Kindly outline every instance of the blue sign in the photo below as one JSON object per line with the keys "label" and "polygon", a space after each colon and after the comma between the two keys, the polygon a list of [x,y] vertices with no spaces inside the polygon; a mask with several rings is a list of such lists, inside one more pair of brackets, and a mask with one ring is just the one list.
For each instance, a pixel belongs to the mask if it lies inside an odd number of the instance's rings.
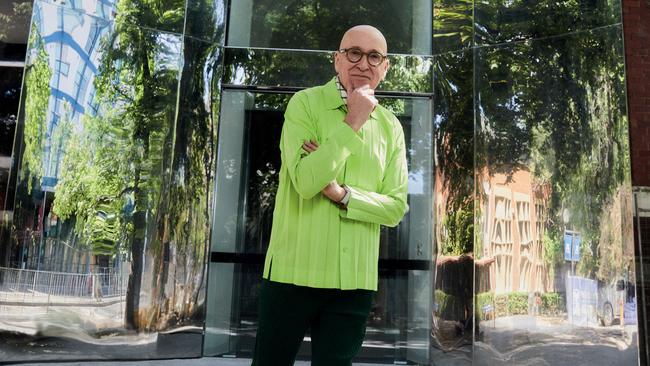
{"label": "blue sign", "polygon": [[580,260],[580,244],[581,240],[580,236],[577,232],[573,232],[567,231],[564,235],[564,259],[568,261],[574,261],[576,262]]}
{"label": "blue sign", "polygon": [[568,261],[572,261],[572,234],[568,233],[564,233],[564,259]]}
{"label": "blue sign", "polygon": [[573,235],[572,255],[572,260],[576,262],[580,260],[580,245],[581,239],[580,241],[580,236],[576,234]]}
{"label": "blue sign", "polygon": [[483,312],[485,313],[489,313],[493,311],[494,309],[492,305],[490,304],[485,304],[482,308]]}

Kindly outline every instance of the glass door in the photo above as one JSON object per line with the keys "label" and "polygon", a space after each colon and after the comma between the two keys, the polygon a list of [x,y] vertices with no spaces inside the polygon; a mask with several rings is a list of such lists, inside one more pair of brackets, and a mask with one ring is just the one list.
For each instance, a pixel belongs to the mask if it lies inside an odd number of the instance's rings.
{"label": "glass door", "polygon": [[[280,163],[279,141],[283,122],[283,112],[292,93],[225,89],[222,95],[216,178],[215,205],[209,274],[206,331],[203,355],[243,358],[251,358],[254,346],[257,318],[257,299],[264,257],[269,241]],[[432,297],[432,224],[433,176],[431,98],[394,97],[386,94],[379,101],[394,111],[404,128],[409,166],[409,212],[399,226],[394,228],[383,228],[381,233],[379,286],[369,318],[366,338],[358,358],[362,361],[390,364],[410,361],[428,363]],[[298,358],[310,359],[309,333]]]}

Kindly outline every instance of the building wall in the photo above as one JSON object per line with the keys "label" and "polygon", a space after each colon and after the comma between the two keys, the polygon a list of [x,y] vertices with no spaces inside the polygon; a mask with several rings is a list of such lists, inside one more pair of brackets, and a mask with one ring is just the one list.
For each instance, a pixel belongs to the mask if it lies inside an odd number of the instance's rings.
{"label": "building wall", "polygon": [[650,0],[623,0],[623,12],[625,48],[627,75],[627,81],[632,167],[632,183],[636,186],[650,186],[650,20]]}

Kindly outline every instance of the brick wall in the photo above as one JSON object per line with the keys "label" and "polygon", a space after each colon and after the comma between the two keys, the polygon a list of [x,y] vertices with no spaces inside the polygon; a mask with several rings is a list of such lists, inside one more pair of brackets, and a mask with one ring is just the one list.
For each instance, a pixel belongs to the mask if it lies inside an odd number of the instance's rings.
{"label": "brick wall", "polygon": [[636,186],[650,186],[650,0],[623,0],[623,14],[628,91],[628,99],[630,123],[630,133],[632,168],[632,184]]}

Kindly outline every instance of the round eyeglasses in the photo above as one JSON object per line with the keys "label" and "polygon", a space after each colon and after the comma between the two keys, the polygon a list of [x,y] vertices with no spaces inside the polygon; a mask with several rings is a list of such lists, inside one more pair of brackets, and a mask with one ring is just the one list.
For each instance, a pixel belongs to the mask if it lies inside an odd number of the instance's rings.
{"label": "round eyeglasses", "polygon": [[367,53],[358,48],[349,48],[345,49],[340,49],[338,52],[345,53],[347,60],[353,63],[358,63],[362,58],[365,55],[367,58],[368,63],[372,66],[377,66],[381,64],[387,57],[387,56],[375,51],[372,51]]}

